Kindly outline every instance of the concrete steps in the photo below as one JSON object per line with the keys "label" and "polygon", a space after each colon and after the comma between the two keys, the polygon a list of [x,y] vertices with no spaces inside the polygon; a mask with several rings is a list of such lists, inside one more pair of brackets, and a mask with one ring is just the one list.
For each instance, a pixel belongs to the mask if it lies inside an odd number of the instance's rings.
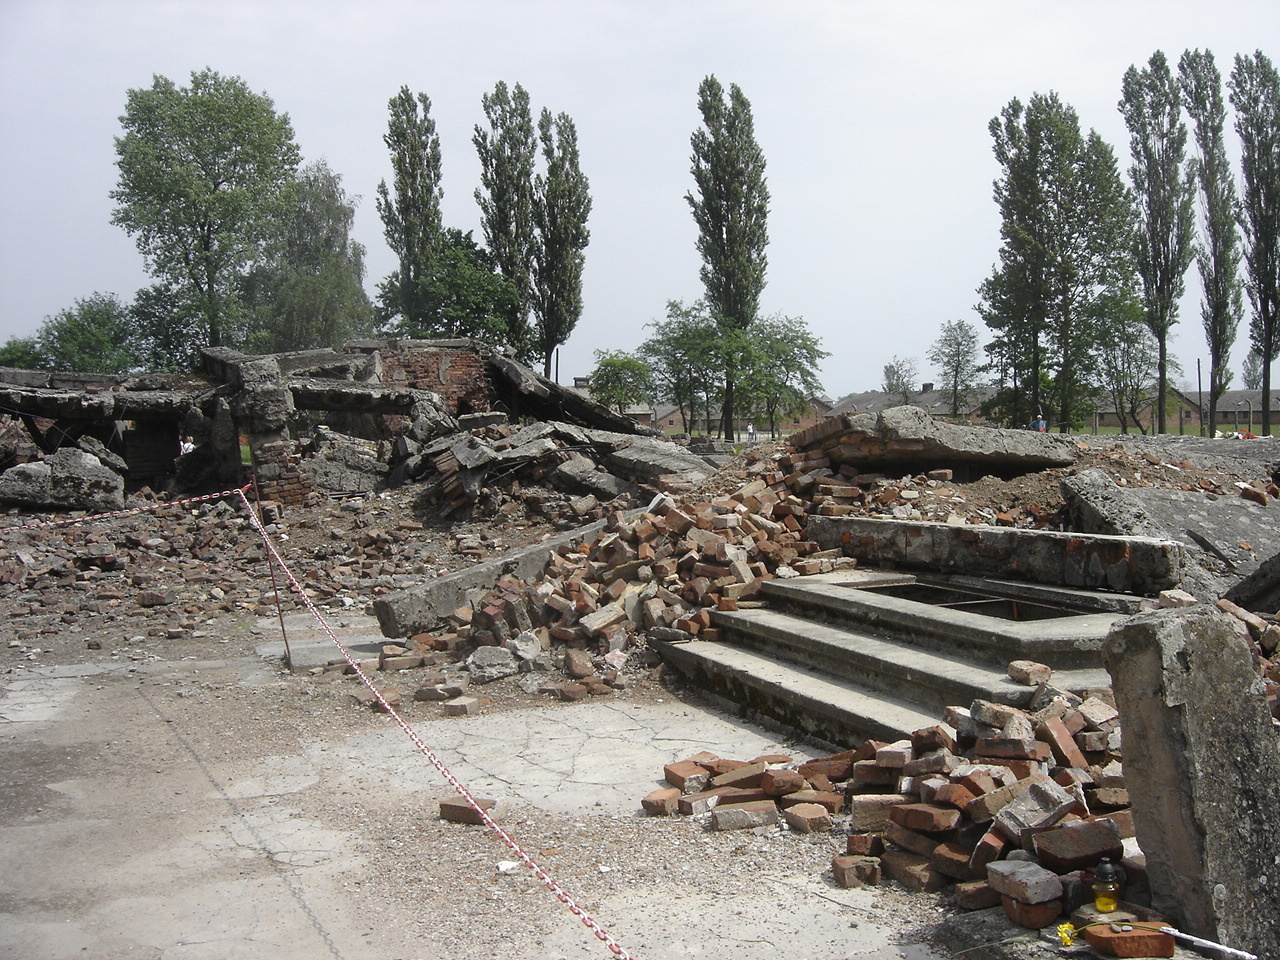
{"label": "concrete steps", "polygon": [[[770,719],[817,741],[841,747],[869,738],[895,740],[940,721],[945,707],[983,699],[1019,706],[1027,705],[1035,690],[1010,682],[1005,671],[1010,660],[1027,659],[1053,664],[1055,685],[1078,692],[1110,684],[1098,656],[1103,636],[1121,614],[1113,612],[1068,613],[1064,605],[1097,609],[1088,597],[1052,590],[1034,597],[972,594],[975,584],[917,583],[912,577],[863,572],[768,582],[762,591],[767,607],[713,614],[719,641],[691,640],[657,644],[664,658],[675,668],[746,715]],[[1011,620],[974,612],[983,608],[1040,619]]]}

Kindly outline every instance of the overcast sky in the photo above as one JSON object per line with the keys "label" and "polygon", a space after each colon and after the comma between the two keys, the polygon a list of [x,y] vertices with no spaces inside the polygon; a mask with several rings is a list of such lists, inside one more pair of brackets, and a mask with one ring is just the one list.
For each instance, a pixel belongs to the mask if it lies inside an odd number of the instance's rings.
{"label": "overcast sky", "polygon": [[[1000,238],[990,184],[998,174],[986,125],[1011,98],[1054,90],[1115,147],[1123,170],[1128,168],[1127,134],[1116,107],[1124,71],[1162,48],[1173,62],[1188,46],[1212,50],[1225,76],[1236,53],[1258,50],[1280,59],[1280,3],[1268,0],[1156,0],[844,2],[729,0],[450,0],[216,0],[0,0],[0,339],[33,333],[45,317],[98,290],[127,300],[149,281],[132,240],[109,222],[116,176],[114,145],[127,89],[148,87],[157,73],[184,85],[204,66],[240,78],[290,116],[305,160],[325,158],[360,202],[355,235],[367,246],[368,289],[395,267],[373,203],[377,182],[391,175],[384,133],[388,100],[403,85],[429,94],[442,145],[445,222],[481,234],[473,193],[480,175],[470,133],[482,116],[480,97],[499,80],[524,85],[534,105],[573,117],[593,200],[582,318],[560,356],[560,380],[590,372],[595,349],[634,349],[670,300],[700,297],[694,226],[684,195],[691,188],[689,135],[698,124],[696,88],[706,74],[740,85],[752,104],[772,197],[764,312],[803,316],[831,354],[821,373],[830,396],[879,387],[883,365],[895,355],[918,357],[922,376],[931,376],[925,354],[944,321],[975,321],[976,288],[991,270]],[[1193,267],[1173,347],[1194,386],[1196,358],[1207,358],[1199,318],[1200,282]],[[1232,365],[1238,369],[1247,341],[1242,329]]]}

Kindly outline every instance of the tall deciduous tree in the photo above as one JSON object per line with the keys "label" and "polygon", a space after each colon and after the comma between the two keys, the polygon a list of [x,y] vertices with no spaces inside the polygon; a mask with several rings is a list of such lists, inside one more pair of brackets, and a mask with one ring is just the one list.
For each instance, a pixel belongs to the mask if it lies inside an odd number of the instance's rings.
{"label": "tall deciduous tree", "polygon": [[485,241],[499,271],[515,292],[506,317],[506,340],[522,359],[529,359],[532,351],[532,337],[528,322],[531,298],[534,255],[534,167],[537,148],[528,94],[518,82],[510,91],[504,82],[499,81],[492,92],[482,96],[482,104],[489,126],[487,130],[477,124],[472,135],[481,165],[481,187],[475,190]]}
{"label": "tall deciduous tree", "polygon": [[681,415],[683,433],[691,433],[691,423],[696,421],[699,408],[707,418],[709,410],[719,402],[717,386],[722,377],[721,331],[702,299],[689,306],[678,300],[668,301],[666,319],[648,324],[654,333],[636,351],[650,368],[657,400],[676,404]]}
{"label": "tall deciduous tree", "polygon": [[816,368],[829,353],[822,349],[820,339],[810,331],[804,318],[776,314],[757,320],[747,332],[747,355],[750,360],[743,379],[749,407],[768,422],[771,436],[778,436],[778,418],[798,415],[807,409],[810,399],[822,389]]}
{"label": "tall deciduous tree", "polygon": [[179,87],[163,76],[155,76],[151,88],[129,90],[122,122],[124,135],[116,139],[118,186],[110,195],[118,204],[111,219],[135,238],[150,273],[166,282],[200,323],[199,337],[215,347],[235,338],[242,311],[239,299],[240,280],[278,231],[299,156],[288,114],[276,114],[271,98],[251,92],[243,80],[206,69],[191,76],[190,87]]}
{"label": "tall deciduous tree", "polygon": [[1203,290],[1201,316],[1210,358],[1209,436],[1215,435],[1217,424],[1217,403],[1233,378],[1228,364],[1243,311],[1242,285],[1239,274],[1240,255],[1236,222],[1237,200],[1233,175],[1226,154],[1223,139],[1225,116],[1221,76],[1211,51],[1184,51],[1178,66],[1184,105],[1192,121],[1197,152],[1191,161],[1200,199],[1200,238],[1194,250]]}
{"label": "tall deciduous tree", "polygon": [[322,160],[302,168],[292,192],[291,214],[267,262],[252,271],[247,279],[245,298],[253,317],[248,343],[256,351],[276,352],[338,346],[354,337],[367,336],[372,331],[373,309],[364,288],[364,246],[350,238],[356,207],[341,185],[341,178]]}
{"label": "tall deciduous tree", "polygon": [[555,349],[566,341],[577,323],[582,311],[582,277],[589,232],[586,225],[591,208],[588,180],[580,168],[576,129],[572,119],[564,112],[553,118],[549,110],[542,109],[539,122],[539,134],[546,172],[535,177],[533,210],[536,233],[533,265],[532,306],[536,323],[534,336],[536,355],[542,359],[544,376],[551,377],[552,357]]}
{"label": "tall deciduous tree", "polygon": [[399,268],[379,286],[382,321],[389,324],[393,319],[410,328],[421,327],[429,322],[424,290],[436,259],[442,230],[440,205],[442,169],[439,140],[434,119],[430,115],[431,101],[425,93],[414,94],[405,86],[388,101],[389,116],[388,129],[383,139],[391,155],[393,182],[389,189],[385,180],[378,184],[376,203],[388,245],[398,258]]}
{"label": "tall deciduous tree", "polygon": [[1280,213],[1280,76],[1270,59],[1259,50],[1251,57],[1237,55],[1229,83],[1230,99],[1236,113],[1235,127],[1241,141],[1243,185],[1240,223],[1245,236],[1246,287],[1253,309],[1250,325],[1250,342],[1262,361],[1261,433],[1270,436],[1270,413],[1271,367],[1280,351]]}
{"label": "tall deciduous tree", "polygon": [[58,371],[72,371],[111,374],[123,373],[138,366],[138,359],[133,351],[129,310],[114,294],[95,293],[90,296],[76,300],[74,306],[45,319],[35,336],[35,342],[39,368]]}
{"label": "tall deciduous tree", "polygon": [[895,355],[890,362],[883,366],[881,388],[883,392],[895,395],[904,405],[910,403],[912,394],[919,392],[919,378],[917,360],[912,357],[900,357]]}
{"label": "tall deciduous tree", "polygon": [[1124,75],[1120,110],[1129,131],[1133,164],[1129,171],[1137,201],[1138,223],[1134,238],[1134,257],[1142,283],[1146,321],[1158,344],[1158,433],[1165,433],[1165,401],[1167,393],[1167,344],[1170,327],[1177,321],[1178,302],[1185,288],[1184,276],[1192,257],[1194,179],[1184,166],[1187,131],[1181,118],[1182,96],[1180,87],[1162,51],[1155,51],[1144,70],[1132,65]]}
{"label": "tall deciduous tree", "polygon": [[589,391],[598,402],[616,409],[619,414],[625,413],[626,407],[649,400],[653,391],[648,367],[641,359],[624,351],[609,351],[595,350],[597,365],[588,378]]}
{"label": "tall deciduous tree", "polygon": [[1127,292],[1104,296],[1099,302],[1101,387],[1115,411],[1122,433],[1128,434],[1132,425],[1145,435],[1147,431],[1141,415],[1155,403],[1155,395],[1152,388],[1157,379],[1159,357],[1154,335],[1147,324],[1145,310],[1135,295]]}
{"label": "tall deciduous tree", "polygon": [[[736,84],[731,84],[727,94],[715,76],[707,76],[699,86],[698,105],[704,125],[692,134],[692,170],[697,190],[686,195],[698,228],[697,248],[703,262],[700,273],[711,314],[725,330],[745,331],[758,316],[760,297],[766,282],[767,218],[770,198],[765,175],[765,158],[755,138],[751,104]],[[734,394],[738,365],[731,356],[725,364],[722,412],[725,437],[734,440]]]}
{"label": "tall deciduous tree", "polygon": [[979,354],[979,338],[975,326],[963,320],[955,320],[944,323],[938,338],[931,347],[927,355],[930,362],[934,364],[941,382],[949,396],[949,410],[952,417],[958,416],[977,386],[981,366]]}
{"label": "tall deciduous tree", "polygon": [[1098,375],[1098,301],[1128,287],[1134,276],[1130,248],[1133,226],[1132,199],[1120,178],[1112,148],[1094,131],[1082,136],[1075,110],[1053,95],[1034,95],[1026,108],[1015,98],[990,125],[1003,175],[994,186],[1002,216],[1000,262],[980,290],[979,312],[997,336],[992,350],[1017,367],[1013,415],[1018,419],[1039,414],[1046,386],[1049,404],[1062,432],[1079,423],[1096,387]]}

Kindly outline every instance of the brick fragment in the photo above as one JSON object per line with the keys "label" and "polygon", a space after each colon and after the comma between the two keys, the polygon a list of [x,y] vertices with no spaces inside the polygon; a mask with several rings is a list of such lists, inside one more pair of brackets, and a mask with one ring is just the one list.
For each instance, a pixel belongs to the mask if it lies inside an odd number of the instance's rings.
{"label": "brick fragment", "polygon": [[679,789],[674,787],[655,790],[642,799],[641,804],[646,814],[652,816],[669,816],[678,812],[678,802],[681,794]]}
{"label": "brick fragment", "polygon": [[1080,769],[1088,768],[1088,763],[1063,721],[1060,717],[1052,717],[1039,724],[1036,731],[1038,737],[1049,745],[1054,757],[1060,765]]}
{"label": "brick fragment", "polygon": [[931,865],[938,871],[951,878],[961,881],[971,881],[985,879],[985,870],[970,866],[971,849],[954,841],[939,843],[931,855]]}
{"label": "brick fragment", "polygon": [[938,839],[909,829],[897,823],[891,822],[882,833],[885,840],[915,854],[925,857],[931,857],[939,843]]}
{"label": "brick fragment", "polygon": [[782,796],[808,788],[808,784],[804,777],[796,770],[778,769],[766,769],[761,777],[760,786],[770,796]]}
{"label": "brick fragment", "polygon": [[1113,820],[1105,819],[1067,823],[1038,833],[1033,838],[1034,850],[1041,864],[1058,873],[1095,866],[1104,856],[1117,863],[1123,856],[1123,839],[1118,825]]}
{"label": "brick fragment", "polygon": [[[452,822],[465,824],[478,825],[484,822],[479,813],[461,797],[451,797],[439,802],[439,814],[441,819]],[[475,804],[492,816],[496,816],[498,809],[498,801],[490,798],[474,797]]]}
{"label": "brick fragment", "polygon": [[855,888],[867,885],[877,885],[881,878],[881,863],[879,857],[869,856],[846,855],[833,858],[832,865],[833,876],[837,884],[846,888]]}
{"label": "brick fragment", "polygon": [[1052,668],[1047,665],[1027,660],[1017,660],[1009,663],[1007,669],[1008,677],[1016,683],[1027,686],[1036,686],[1040,684],[1049,682],[1053,673]]}
{"label": "brick fragment", "polygon": [[1056,874],[1035,863],[1024,860],[1003,860],[987,864],[987,879],[991,886],[1000,893],[1024,904],[1044,903],[1060,899],[1063,893],[1061,882]]}
{"label": "brick fragment", "polygon": [[776,805],[770,800],[758,800],[744,803],[718,804],[712,809],[712,829],[719,831],[751,828],[776,823],[779,816]]}
{"label": "brick fragment", "polygon": [[845,799],[844,795],[831,792],[814,790],[802,790],[782,797],[779,802],[784,808],[800,803],[816,803],[822,805],[832,814],[838,814],[843,807]]}
{"label": "brick fragment", "polygon": [[767,768],[767,764],[762,763],[746,764],[739,768],[714,776],[711,781],[712,786],[717,787],[725,786],[740,787],[760,787],[763,776]]}
{"label": "brick fragment", "polygon": [[1006,917],[1013,923],[1028,929],[1041,929],[1055,923],[1062,914],[1062,900],[1054,900],[1033,904],[1025,903],[1003,894],[1001,900]]}
{"label": "brick fragment", "polygon": [[832,824],[830,812],[822,804],[810,803],[801,803],[785,808],[782,812],[784,819],[792,831],[799,833],[808,833],[830,831]]}

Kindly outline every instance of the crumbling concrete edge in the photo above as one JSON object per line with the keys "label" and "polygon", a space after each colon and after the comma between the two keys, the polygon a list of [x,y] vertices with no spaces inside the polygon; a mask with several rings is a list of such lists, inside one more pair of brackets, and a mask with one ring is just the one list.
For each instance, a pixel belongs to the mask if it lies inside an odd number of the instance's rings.
{"label": "crumbling concrete edge", "polygon": [[[384,636],[392,638],[406,637],[429,630],[452,611],[467,602],[466,593],[475,588],[490,589],[503,577],[511,576],[527,581],[539,580],[551,554],[562,546],[580,543],[602,530],[611,522],[606,518],[547,539],[536,544],[509,552],[500,557],[448,574],[435,580],[376,598],[373,603],[374,613]],[[645,512],[646,506],[623,514],[629,520]]]}
{"label": "crumbling concrete edge", "polygon": [[810,516],[808,523],[808,537],[826,549],[839,548],[862,563],[903,567],[976,576],[990,576],[1150,596],[1180,584],[1186,561],[1185,546],[1179,541],[976,525],[850,517]]}

